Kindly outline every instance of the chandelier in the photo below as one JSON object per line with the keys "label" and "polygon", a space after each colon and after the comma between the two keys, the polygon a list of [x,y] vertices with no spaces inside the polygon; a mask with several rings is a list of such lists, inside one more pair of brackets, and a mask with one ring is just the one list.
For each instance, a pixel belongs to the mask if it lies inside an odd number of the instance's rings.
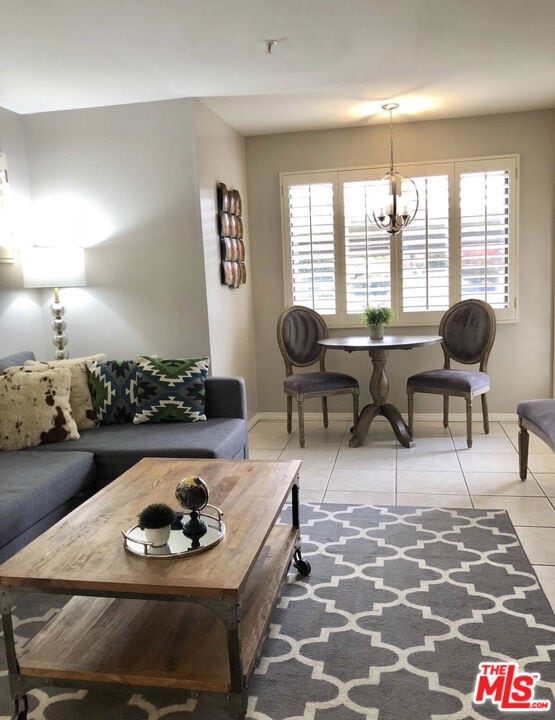
{"label": "chandelier", "polygon": [[391,235],[395,235],[409,225],[417,213],[419,201],[418,191],[415,182],[410,178],[405,178],[394,169],[393,137],[393,124],[392,113],[400,106],[396,103],[383,104],[382,109],[390,113],[390,166],[388,174],[384,176],[380,182],[372,204],[372,214],[373,220],[378,227]]}

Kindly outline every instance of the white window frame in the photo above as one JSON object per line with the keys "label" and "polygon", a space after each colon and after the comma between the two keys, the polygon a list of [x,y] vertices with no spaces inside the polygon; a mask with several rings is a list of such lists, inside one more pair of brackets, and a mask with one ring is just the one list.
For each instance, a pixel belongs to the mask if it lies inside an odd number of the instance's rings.
{"label": "white window frame", "polygon": [[[459,178],[462,173],[502,170],[508,171],[510,188],[509,219],[509,253],[508,292],[509,302],[507,308],[495,308],[496,319],[500,322],[518,322],[517,283],[519,181],[519,155],[502,155],[496,156],[454,159],[430,162],[406,163],[396,165],[396,169],[405,176],[415,176],[449,175],[449,279],[449,306],[460,300],[461,287]],[[343,193],[343,182],[380,179],[388,172],[388,167],[381,165],[354,168],[339,168],[306,172],[280,172],[280,178],[284,283],[284,298],[286,307],[293,304],[291,257],[291,243],[289,225],[288,188],[293,185],[323,182],[331,183],[333,187],[336,311],[335,315],[324,315],[329,327],[361,327],[360,314],[346,314],[346,289]],[[396,314],[392,326],[437,326],[445,311],[402,312],[401,307],[401,268],[400,235],[395,235],[391,243],[391,295]]]}
{"label": "white window frame", "polygon": [[10,219],[10,212],[8,194],[9,190],[8,183],[8,174],[5,154],[0,153],[0,263],[11,263],[15,262],[14,251],[12,247],[12,233]]}

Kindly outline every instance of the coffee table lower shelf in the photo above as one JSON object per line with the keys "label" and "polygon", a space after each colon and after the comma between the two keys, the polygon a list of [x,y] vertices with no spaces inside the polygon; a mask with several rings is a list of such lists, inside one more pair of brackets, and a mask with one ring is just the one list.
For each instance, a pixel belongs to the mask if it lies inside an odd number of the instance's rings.
{"label": "coffee table lower shelf", "polygon": [[[74,596],[54,619],[18,653],[19,675],[26,685],[38,686],[49,684],[75,686],[81,684],[117,684],[125,686],[181,689],[187,691],[231,694],[233,688],[228,651],[229,631],[222,620],[209,608],[199,603],[199,598],[176,598],[171,601],[145,598],[129,599],[106,597]],[[272,611],[298,541],[298,530],[288,525],[275,525],[262,549],[239,599],[238,616],[240,620],[237,629],[243,672],[241,686],[245,688],[261,648]],[[221,599],[229,604],[230,597]]]}

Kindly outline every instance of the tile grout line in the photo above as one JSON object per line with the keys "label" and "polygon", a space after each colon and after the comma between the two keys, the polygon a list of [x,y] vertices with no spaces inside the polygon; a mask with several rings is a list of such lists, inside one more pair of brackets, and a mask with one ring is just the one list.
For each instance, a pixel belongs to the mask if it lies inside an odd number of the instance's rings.
{"label": "tile grout line", "polygon": [[[330,490],[332,476],[337,467],[338,457],[348,437],[349,424],[345,423],[341,436],[336,442],[332,443],[334,449],[333,460],[330,466],[328,478],[323,488],[319,491],[320,502],[325,501],[325,496]],[[460,452],[466,449],[457,449],[453,428],[448,428],[449,438],[456,453],[458,469],[465,485],[466,493],[472,508],[476,508],[476,502],[478,498],[486,497],[486,495],[473,495],[462,463]],[[535,474],[530,471],[529,476],[540,495],[529,495],[512,494],[505,497],[514,499],[523,498],[547,500],[548,507],[555,509],[555,497],[550,497],[536,478]],[[393,495],[395,505],[399,503],[400,490],[399,486],[400,460],[399,456],[400,444],[395,440],[395,463]],[[275,453],[279,458],[286,448],[291,447],[291,442],[295,440],[298,428],[295,428],[280,449],[268,448],[268,452]],[[512,449],[509,454],[514,456],[517,451],[514,444],[510,438],[507,427],[502,422],[496,422],[501,431],[500,436],[509,440]],[[547,521],[546,525],[519,525],[523,527],[549,529],[555,527]],[[506,471],[484,470],[484,474],[502,474]],[[495,496],[495,489],[491,489],[492,497]],[[327,449],[331,449],[328,444]],[[265,448],[256,448],[261,450]]]}
{"label": "tile grout line", "polygon": [[472,508],[476,510],[475,502],[469,487],[464,469],[461,460],[459,456],[459,451],[456,444],[451,428],[449,426],[448,430],[453,443],[456,455],[460,470],[469,498]]}

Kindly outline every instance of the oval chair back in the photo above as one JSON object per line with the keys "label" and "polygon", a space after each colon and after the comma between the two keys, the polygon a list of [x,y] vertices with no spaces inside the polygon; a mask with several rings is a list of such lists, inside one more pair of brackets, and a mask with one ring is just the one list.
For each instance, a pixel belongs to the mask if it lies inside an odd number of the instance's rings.
{"label": "oval chair back", "polygon": [[324,370],[325,347],[318,345],[318,340],[328,338],[328,330],[324,319],[315,311],[309,308],[301,306],[293,306],[284,310],[278,319],[277,332],[278,343],[286,366],[286,373],[290,376],[293,367],[307,367],[320,361],[320,369]]}
{"label": "oval chair back", "polygon": [[442,344],[445,360],[444,367],[448,368],[450,359],[463,364],[479,364],[479,370],[486,373],[488,359],[494,342],[496,331],[496,323],[494,311],[488,303],[478,299],[469,299],[458,302],[446,311],[440,323],[439,332],[443,339]]}

